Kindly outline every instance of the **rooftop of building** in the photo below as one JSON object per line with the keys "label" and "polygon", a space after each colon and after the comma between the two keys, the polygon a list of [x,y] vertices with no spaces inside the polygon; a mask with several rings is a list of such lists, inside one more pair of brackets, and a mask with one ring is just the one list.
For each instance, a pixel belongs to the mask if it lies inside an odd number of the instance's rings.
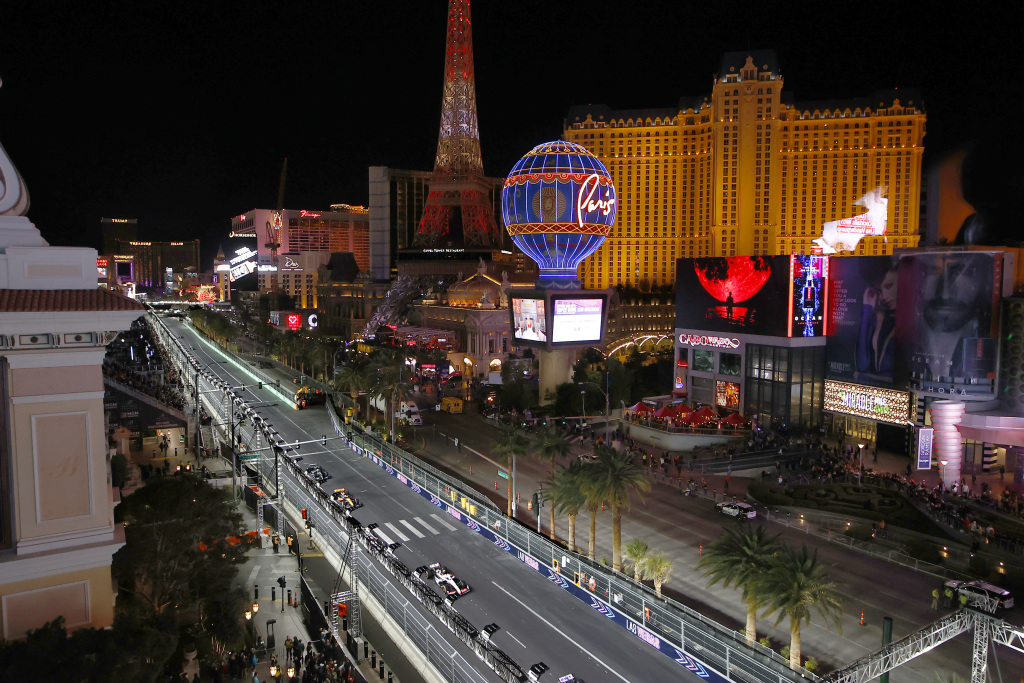
{"label": "rooftop of building", "polygon": [[0,290],[0,313],[72,312],[105,311],[144,311],[145,307],[142,303],[104,288],[83,290],[68,289],[60,290],[35,290],[13,289]]}
{"label": "rooftop of building", "polygon": [[732,73],[739,73],[749,57],[760,72],[779,73],[778,59],[774,50],[768,49],[766,50],[752,50],[728,52],[723,54],[718,75],[719,77]]}

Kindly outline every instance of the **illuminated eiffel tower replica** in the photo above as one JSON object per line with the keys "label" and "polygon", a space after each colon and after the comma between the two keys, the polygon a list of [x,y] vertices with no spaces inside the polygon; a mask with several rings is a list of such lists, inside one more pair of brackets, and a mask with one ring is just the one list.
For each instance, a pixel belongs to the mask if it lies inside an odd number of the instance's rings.
{"label": "illuminated eiffel tower replica", "polygon": [[399,272],[417,271],[425,275],[430,268],[402,268],[402,261],[433,262],[431,272],[438,272],[438,260],[451,263],[440,272],[473,271],[480,259],[488,261],[501,253],[505,236],[495,220],[493,204],[494,182],[484,177],[478,124],[469,0],[449,0],[442,108],[436,159],[425,207],[413,241],[413,248],[399,253]]}
{"label": "illuminated eiffel tower replica", "polygon": [[495,219],[494,203],[500,194],[501,182],[484,177],[478,124],[469,0],[449,0],[441,120],[436,159],[423,212],[410,247],[398,250],[397,278],[365,327],[364,334],[371,334],[382,325],[394,324],[400,319],[412,301],[433,288],[450,284],[483,270],[496,279],[502,278],[501,271],[514,272],[517,264],[514,249]]}

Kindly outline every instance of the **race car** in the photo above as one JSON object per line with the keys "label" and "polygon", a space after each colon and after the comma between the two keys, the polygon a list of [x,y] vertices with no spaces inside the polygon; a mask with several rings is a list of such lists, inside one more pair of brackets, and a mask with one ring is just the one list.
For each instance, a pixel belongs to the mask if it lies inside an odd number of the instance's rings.
{"label": "race car", "polygon": [[307,475],[314,479],[318,483],[322,483],[332,477],[327,471],[317,464],[312,464],[307,467],[306,471]]}
{"label": "race car", "polygon": [[354,510],[362,506],[361,502],[344,488],[339,488],[334,490],[332,496],[334,500],[338,502],[347,510]]}
{"label": "race car", "polygon": [[454,599],[471,592],[469,586],[463,581],[459,579],[445,567],[438,563],[433,563],[427,566],[420,566],[415,573],[425,579],[433,579],[437,585],[441,587],[447,597]]}

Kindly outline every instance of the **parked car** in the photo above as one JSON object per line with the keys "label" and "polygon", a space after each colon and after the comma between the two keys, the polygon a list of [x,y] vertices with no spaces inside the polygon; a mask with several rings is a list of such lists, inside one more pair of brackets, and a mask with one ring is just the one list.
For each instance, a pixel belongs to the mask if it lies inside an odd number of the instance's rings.
{"label": "parked car", "polygon": [[995,601],[995,611],[1011,609],[1014,605],[1013,595],[1007,590],[986,582],[978,580],[967,582],[955,580],[950,580],[945,583],[946,587],[952,588],[958,599],[961,594],[967,595],[969,602],[971,596],[979,597],[989,601]]}
{"label": "parked car", "polygon": [[716,511],[728,516],[751,519],[756,518],[756,510],[753,505],[743,502],[736,501],[732,502],[724,502],[716,504]]}

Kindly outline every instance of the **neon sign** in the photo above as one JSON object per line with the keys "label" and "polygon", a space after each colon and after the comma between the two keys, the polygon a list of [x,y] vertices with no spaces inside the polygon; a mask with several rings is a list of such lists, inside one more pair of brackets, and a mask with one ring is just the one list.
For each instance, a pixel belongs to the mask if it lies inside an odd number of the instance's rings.
{"label": "neon sign", "polygon": [[297,331],[301,327],[302,323],[302,318],[299,314],[291,313],[286,316],[286,324],[289,329],[293,331]]}
{"label": "neon sign", "polygon": [[316,218],[321,217],[322,214],[320,212],[316,212],[304,210],[300,210],[300,217],[305,217]]}
{"label": "neon sign", "polygon": [[[584,212],[590,213],[596,210],[601,210],[601,215],[608,216],[614,208],[615,198],[605,199],[592,199],[599,188],[599,177],[597,173],[593,173],[584,180],[577,196],[577,218],[579,227],[582,228],[584,224],[583,216]],[[606,198],[610,195],[610,190],[606,189],[604,195]]]}
{"label": "neon sign", "polygon": [[679,343],[691,346],[703,346],[707,347],[736,349],[741,345],[741,341],[737,338],[733,338],[703,335],[696,335],[683,333],[679,335]]}
{"label": "neon sign", "polygon": [[826,380],[824,388],[824,409],[832,412],[848,414],[900,425],[905,424],[909,416],[910,406],[909,394],[905,392]]}

